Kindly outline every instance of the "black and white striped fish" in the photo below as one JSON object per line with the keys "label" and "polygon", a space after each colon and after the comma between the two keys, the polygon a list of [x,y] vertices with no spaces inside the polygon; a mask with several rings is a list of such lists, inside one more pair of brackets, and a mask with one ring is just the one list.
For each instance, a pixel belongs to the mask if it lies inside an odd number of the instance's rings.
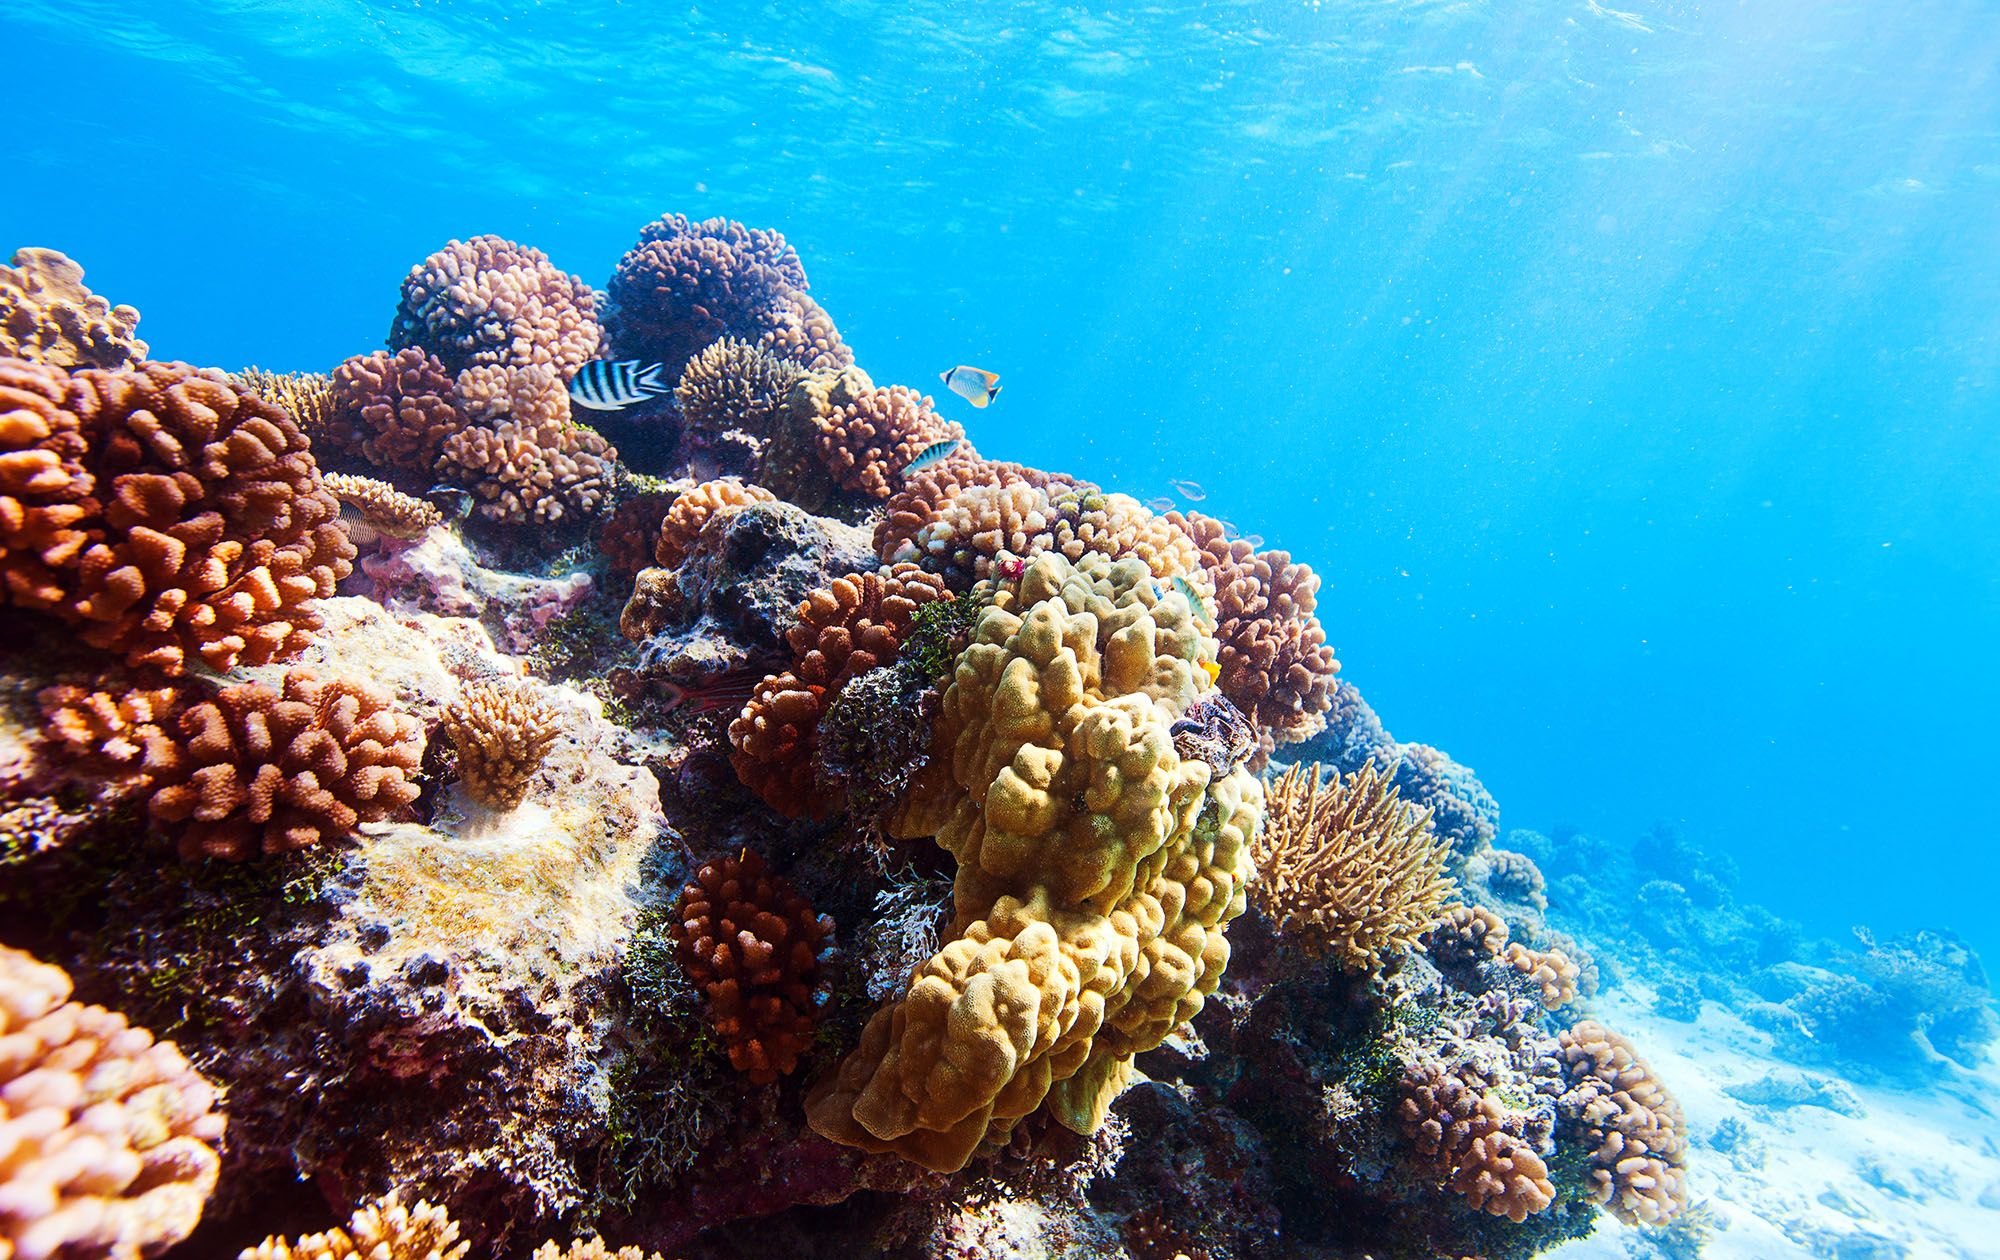
{"label": "black and white striped fish", "polygon": [[664,366],[658,363],[644,364],[637,360],[585,362],[569,384],[569,394],[575,404],[600,412],[620,410],[655,396],[672,392],[673,387],[660,379]]}

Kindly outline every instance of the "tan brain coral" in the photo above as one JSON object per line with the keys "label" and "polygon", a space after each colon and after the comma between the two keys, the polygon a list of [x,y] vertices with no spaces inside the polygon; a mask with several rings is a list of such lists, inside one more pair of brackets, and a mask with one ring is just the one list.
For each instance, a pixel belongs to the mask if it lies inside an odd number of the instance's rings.
{"label": "tan brain coral", "polygon": [[1559,1100],[1558,1109],[1591,1150],[1591,1197],[1627,1224],[1665,1224],[1686,1208],[1685,1162],[1688,1143],[1686,1120],[1681,1108],[1625,1038],[1593,1021],[1582,1021],[1558,1037],[1570,1090]]}
{"label": "tan brain coral", "polygon": [[0,604],[46,611],[75,626],[84,643],[123,654],[132,663],[178,674],[195,655],[216,670],[286,659],[301,649],[319,624],[310,602],[332,594],[354,555],[303,435],[283,409],[228,381],[221,373],[153,361],[127,371],[77,370],[0,361]]}
{"label": "tan brain coral", "polygon": [[453,241],[410,270],[403,283],[401,303],[388,340],[393,349],[416,347],[436,356],[453,372],[479,366],[548,367],[564,382],[597,353],[602,334],[596,315],[596,295],[579,279],[556,268],[541,251],[491,234]]}
{"label": "tan brain coral", "polygon": [[340,401],[334,390],[332,376],[326,373],[276,373],[253,366],[229,375],[231,381],[284,408],[313,443],[316,451],[349,454],[358,452],[359,432],[343,415]]}
{"label": "tan brain coral", "polygon": [[394,708],[386,690],[352,680],[323,680],[305,669],[287,673],[281,692],[257,681],[224,687],[212,700],[186,708],[176,722],[173,758],[149,769],[155,788],[147,806],[155,821],[177,825],[183,857],[247,858],[342,840],[360,823],[385,819],[415,799],[419,789],[408,779],[420,765],[424,744],[422,725],[415,717]]}
{"label": "tan brain coral", "polygon": [[944,1169],[960,1168],[984,1140],[1004,1140],[1017,1121],[1046,1104],[1057,1121],[1080,1131],[1093,1130],[1129,1076],[1131,1055],[1154,1046],[1198,1011],[1229,959],[1222,927],[1243,908],[1250,836],[1263,810],[1259,783],[1240,768],[1215,782],[1209,765],[1177,756],[1170,726],[1198,697],[1200,663],[1212,651],[1181,599],[1160,599],[1143,564],[1091,555],[1078,564],[1047,554],[995,591],[956,667],[935,729],[934,752],[890,826],[898,836],[932,836],[958,860],[950,941],[910,979],[902,999],[875,1014],[853,1054],[809,1096],[808,1118],[828,1138]]}
{"label": "tan brain coral", "polygon": [[92,367],[113,369],[144,361],[150,347],[135,334],[140,312],[128,305],[113,306],[83,286],[84,269],[57,250],[25,247],[14,254],[12,267],[0,267],[0,355],[63,367]]}
{"label": "tan brain coral", "polygon": [[224,1120],[215,1108],[216,1092],[188,1063],[177,1047],[133,1026],[115,1012],[69,1001],[71,983],[65,972],[0,946],[0,1256],[15,1260],[79,1260],[159,1254],[191,1233],[216,1182]]}
{"label": "tan brain coral", "polygon": [[704,348],[688,363],[675,390],[684,426],[684,445],[692,461],[717,469],[757,473],[765,466],[768,444],[785,419],[788,396],[805,373],[796,365],[760,347],[736,338],[724,338]]}
{"label": "tan brain coral", "polygon": [[461,780],[470,796],[490,808],[504,811],[519,808],[536,773],[563,730],[562,714],[535,684],[519,679],[486,679],[463,683],[459,700],[444,711],[443,724],[457,750]]}

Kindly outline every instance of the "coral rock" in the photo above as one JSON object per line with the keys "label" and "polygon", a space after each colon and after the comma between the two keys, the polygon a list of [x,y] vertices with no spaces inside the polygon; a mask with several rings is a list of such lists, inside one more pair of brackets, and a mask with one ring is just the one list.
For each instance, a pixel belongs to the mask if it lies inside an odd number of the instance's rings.
{"label": "coral rock", "polygon": [[474,799],[495,810],[518,809],[534,776],[561,732],[561,715],[530,682],[516,680],[473,680],[462,685],[459,701],[444,712],[443,723],[458,752],[461,781]]}
{"label": "coral rock", "polygon": [[388,693],[368,684],[348,680],[323,681],[309,671],[295,670],[285,676],[282,693],[256,681],[225,687],[213,700],[188,707],[178,718],[177,757],[154,769],[149,811],[156,822],[180,824],[181,855],[240,859],[338,841],[360,823],[386,819],[416,798],[418,788],[406,778],[419,766],[424,744],[421,723],[392,707]]}
{"label": "coral rock", "polygon": [[435,356],[453,373],[475,366],[547,367],[565,381],[597,353],[601,337],[594,292],[579,279],[554,267],[543,253],[491,234],[450,243],[410,270],[403,283],[401,302],[388,339],[392,349],[417,348]]}
{"label": "coral rock", "polygon": [[705,997],[710,1018],[726,1044],[732,1064],[754,1083],[765,1084],[793,1071],[818,1022],[826,982],[819,961],[831,941],[833,920],[816,914],[788,882],[767,872],[759,855],[746,851],[739,859],[724,858],[705,864],[683,892],[675,917],[676,950],[683,967]]}
{"label": "coral rock", "polygon": [[762,487],[727,478],[700,483],[677,497],[663,518],[654,547],[654,562],[665,568],[677,568],[685,559],[694,542],[713,515],[720,509],[754,503],[775,503],[778,497]]}
{"label": "coral rock", "polygon": [[59,251],[44,248],[24,248],[15,253],[12,267],[0,267],[0,355],[61,367],[118,368],[146,360],[149,346],[135,335],[140,312],[128,305],[113,306],[83,286],[84,269]]}
{"label": "coral rock", "polygon": [[215,1109],[216,1092],[171,1042],[160,1042],[113,1011],[68,1001],[72,986],[65,972],[0,945],[0,1255],[13,1260],[77,1260],[157,1254],[191,1233],[217,1180],[224,1119]]}

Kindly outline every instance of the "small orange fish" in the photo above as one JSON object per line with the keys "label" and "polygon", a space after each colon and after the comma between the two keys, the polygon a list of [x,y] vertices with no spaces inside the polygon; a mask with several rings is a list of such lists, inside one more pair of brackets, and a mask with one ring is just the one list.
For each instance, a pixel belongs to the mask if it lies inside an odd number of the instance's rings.
{"label": "small orange fish", "polygon": [[964,398],[976,408],[986,408],[1000,391],[998,374],[965,365],[960,365],[940,374],[940,379],[948,389]]}

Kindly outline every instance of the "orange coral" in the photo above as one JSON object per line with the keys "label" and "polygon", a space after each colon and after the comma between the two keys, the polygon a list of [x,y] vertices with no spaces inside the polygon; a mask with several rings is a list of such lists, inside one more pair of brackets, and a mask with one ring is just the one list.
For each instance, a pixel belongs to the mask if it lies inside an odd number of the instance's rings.
{"label": "orange coral", "polygon": [[12,267],[0,267],[0,355],[63,367],[93,367],[114,369],[145,360],[150,347],[135,334],[140,312],[128,305],[113,306],[83,286],[84,269],[57,250],[25,247],[14,254]]}
{"label": "orange coral", "polygon": [[1419,1153],[1471,1207],[1519,1223],[1552,1204],[1555,1192],[1546,1165],[1526,1135],[1532,1118],[1509,1109],[1485,1082],[1471,1083],[1435,1064],[1412,1070],[1404,1078],[1397,1118],[1403,1133]]}
{"label": "orange coral", "polygon": [[579,279],[553,266],[543,252],[491,234],[453,241],[411,269],[403,282],[401,302],[388,339],[392,349],[418,348],[437,357],[449,370],[460,371],[478,365],[551,368],[563,381],[596,356],[601,338],[594,292]]}
{"label": "orange coral", "polygon": [[850,367],[834,375],[807,378],[794,388],[789,405],[793,423],[808,422],[816,433],[816,447],[821,461],[842,488],[884,500],[902,485],[902,469],[926,449],[943,440],[963,440],[963,429],[934,412],[931,399],[903,386],[876,387],[864,372]]}
{"label": "orange coral", "polygon": [[338,504],[322,485],[305,437],[284,410],[215,373],[176,363],[149,362],[122,372],[62,369],[0,361],[0,603],[50,612],[75,626],[89,645],[122,652],[130,662],[178,674],[192,653],[217,670],[265,663],[295,655],[319,623],[308,602],[329,595],[351,568],[354,551],[337,521]]}
{"label": "orange coral", "polygon": [[1570,1089],[1559,1101],[1559,1111],[1592,1148],[1591,1192],[1593,1199],[1627,1224],[1664,1224],[1686,1208],[1685,1161],[1687,1149],[1686,1121],[1681,1108],[1625,1038],[1593,1021],[1584,1021],[1561,1033],[1558,1040]]}
{"label": "orange coral", "polygon": [[179,847],[183,857],[248,858],[337,841],[360,823],[385,819],[415,799],[419,790],[406,777],[418,768],[425,743],[419,720],[394,708],[387,692],[370,684],[347,680],[323,681],[309,671],[295,670],[285,676],[282,694],[260,682],[224,687],[213,700],[186,708],[177,721],[176,757],[154,768],[149,813],[157,822],[181,824]]}
{"label": "orange coral", "polygon": [[594,513],[608,495],[617,453],[596,431],[571,423],[569,399],[559,376],[550,366],[535,365],[526,367],[474,367],[458,374],[452,391],[457,410],[471,425],[447,437],[440,447],[436,470],[471,488],[481,500],[480,514],[495,520],[552,522],[571,512]]}
{"label": "orange coral", "polygon": [[1201,550],[1201,563],[1213,583],[1216,602],[1216,635],[1220,643],[1221,691],[1252,719],[1268,746],[1303,741],[1324,727],[1338,664],[1315,614],[1318,578],[1307,565],[1293,563],[1285,551],[1256,552],[1249,541],[1231,537],[1224,523],[1199,514],[1169,513],[1166,519],[1182,528]]}
{"label": "orange coral", "polygon": [[785,880],[768,873],[760,856],[746,850],[740,858],[722,858],[705,864],[682,894],[674,923],[678,959],[705,999],[709,1016],[727,1046],[732,1064],[755,1084],[768,1083],[792,1071],[816,1027],[826,984],[819,957],[831,942],[833,920],[815,914],[810,904]]}
{"label": "orange coral", "polygon": [[43,737],[68,756],[112,774],[148,777],[152,769],[175,758],[170,731],[175,729],[182,706],[181,691],[175,687],[130,687],[90,690],[72,684],[44,688],[37,696],[44,718]]}
{"label": "orange coral", "polygon": [[677,496],[666,492],[651,491],[638,494],[625,499],[605,517],[599,532],[599,548],[612,572],[631,576],[651,563],[657,537],[668,510]]}
{"label": "orange coral", "polygon": [[777,496],[762,487],[729,478],[704,482],[684,492],[676,499],[662,521],[654,550],[655,562],[663,568],[674,568],[680,565],[712,515],[724,508],[777,501]]}
{"label": "orange coral", "polygon": [[1557,1010],[1575,1001],[1579,991],[1580,968],[1561,952],[1533,950],[1519,943],[1508,944],[1501,956],[1506,963],[1527,978],[1538,990],[1542,1004],[1548,1010]]}
{"label": "orange coral", "polygon": [[842,578],[809,596],[799,607],[797,623],[786,634],[797,661],[792,671],[765,679],[730,727],[731,760],[740,778],[777,810],[789,816],[822,816],[839,802],[836,794],[816,781],[813,759],[818,721],[847,682],[877,666],[892,663],[921,606],[952,598],[939,578],[907,563]]}
{"label": "orange coral", "polygon": [[444,520],[442,514],[434,505],[401,493],[388,483],[365,477],[329,472],[323,478],[324,485],[344,505],[353,510],[366,526],[378,533],[401,539],[417,539]]}
{"label": "orange coral", "polygon": [[461,781],[472,798],[495,810],[514,810],[524,801],[527,789],[551,747],[562,733],[562,714],[537,687],[519,679],[492,679],[464,683],[459,701],[446,709],[442,722],[458,752]]}
{"label": "orange coral", "polygon": [[381,351],[348,358],[331,373],[331,387],[338,410],[360,434],[359,449],[371,463],[385,468],[429,475],[446,440],[467,425],[453,404],[453,378],[440,361],[419,349],[408,348],[394,354]]}

